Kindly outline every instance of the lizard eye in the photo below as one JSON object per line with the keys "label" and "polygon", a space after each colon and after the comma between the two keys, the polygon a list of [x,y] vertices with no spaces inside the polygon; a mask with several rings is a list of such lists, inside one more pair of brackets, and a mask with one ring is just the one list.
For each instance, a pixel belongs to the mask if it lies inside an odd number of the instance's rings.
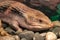
{"label": "lizard eye", "polygon": [[44,21],[40,20],[38,21],[41,23]]}

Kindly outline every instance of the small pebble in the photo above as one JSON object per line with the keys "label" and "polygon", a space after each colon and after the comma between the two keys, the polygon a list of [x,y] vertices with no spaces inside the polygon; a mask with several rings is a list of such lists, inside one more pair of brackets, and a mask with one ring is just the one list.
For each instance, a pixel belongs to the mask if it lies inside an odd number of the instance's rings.
{"label": "small pebble", "polygon": [[9,27],[5,28],[5,29],[8,33],[13,35],[16,34],[14,30]]}
{"label": "small pebble", "polygon": [[52,23],[57,26],[60,26],[60,21],[53,21]]}
{"label": "small pebble", "polygon": [[16,38],[15,36],[0,36],[0,40],[20,40],[20,38]]}
{"label": "small pebble", "polygon": [[46,35],[46,40],[57,40],[57,36],[52,32],[48,32]]}
{"label": "small pebble", "polygon": [[44,40],[44,36],[43,38],[39,33],[35,33],[34,38],[33,36],[33,40]]}
{"label": "small pebble", "polygon": [[58,36],[56,37],[60,37],[60,27],[58,26],[56,26],[56,27],[52,29],[52,33],[53,32]]}
{"label": "small pebble", "polygon": [[32,40],[34,35],[34,32],[30,31],[25,31],[19,34],[20,39],[21,38],[26,38],[28,40]]}
{"label": "small pebble", "polygon": [[41,33],[40,35],[44,37],[46,36],[46,33]]}
{"label": "small pebble", "polygon": [[16,38],[14,39],[16,40],[20,40],[20,37],[16,35],[12,37]]}
{"label": "small pebble", "polygon": [[26,38],[22,38],[21,40],[28,40]]}
{"label": "small pebble", "polygon": [[29,31],[25,29],[24,32]]}
{"label": "small pebble", "polygon": [[59,40],[60,40],[60,39],[56,39]]}

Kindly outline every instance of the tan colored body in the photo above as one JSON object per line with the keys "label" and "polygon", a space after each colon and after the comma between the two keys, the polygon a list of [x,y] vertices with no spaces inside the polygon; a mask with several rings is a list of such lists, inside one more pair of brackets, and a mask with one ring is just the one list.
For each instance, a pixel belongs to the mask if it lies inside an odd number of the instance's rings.
{"label": "tan colored body", "polygon": [[[51,23],[50,19],[40,11],[28,7],[29,7],[23,4],[15,1],[15,3],[13,3],[14,1],[9,1],[12,2],[12,3],[11,2],[7,10],[5,11],[3,16],[1,16],[2,14],[0,14],[0,16],[3,21],[7,22],[7,23],[9,23],[10,25],[13,25],[14,27],[17,28],[19,31],[21,28],[20,29],[18,25],[20,25],[21,27],[29,29],[29,30],[33,30],[33,31],[40,31],[41,30],[49,29],[50,27],[52,27],[53,24]],[[17,11],[19,11],[19,15],[21,15],[22,14],[23,17],[17,15],[17,13],[15,14],[15,13],[13,13],[13,11],[10,10],[16,9]],[[4,4],[3,3],[0,3],[1,5],[0,6],[4,6]],[[6,15],[5,18],[3,18],[4,15]],[[6,21],[8,17],[8,21]],[[9,17],[11,17],[9,18]],[[10,18],[12,18],[10,19]],[[7,1],[8,2],[8,1]],[[2,5],[3,4],[3,5]]]}

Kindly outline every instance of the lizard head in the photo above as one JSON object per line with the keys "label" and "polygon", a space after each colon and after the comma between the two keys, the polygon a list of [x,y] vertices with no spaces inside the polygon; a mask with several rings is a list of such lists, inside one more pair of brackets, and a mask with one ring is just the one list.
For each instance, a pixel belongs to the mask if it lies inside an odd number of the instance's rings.
{"label": "lizard head", "polygon": [[51,21],[45,14],[40,11],[34,10],[35,11],[31,11],[33,12],[29,14],[24,14],[27,21],[27,24],[32,25],[30,27],[31,29],[40,30],[48,29],[52,27],[53,27],[53,25]]}

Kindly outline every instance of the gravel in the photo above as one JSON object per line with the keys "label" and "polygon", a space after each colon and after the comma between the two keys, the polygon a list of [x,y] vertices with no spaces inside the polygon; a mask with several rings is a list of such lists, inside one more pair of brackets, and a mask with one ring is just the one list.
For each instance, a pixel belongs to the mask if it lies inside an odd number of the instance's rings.
{"label": "gravel", "polygon": [[0,40],[19,40],[21,39],[17,36],[0,36]]}
{"label": "gravel", "polygon": [[47,32],[46,36],[46,40],[57,40],[57,36],[52,32]]}
{"label": "gravel", "polygon": [[35,33],[34,38],[33,36],[33,40],[44,40],[44,36],[43,38],[39,33]]}
{"label": "gravel", "polygon": [[21,38],[26,38],[28,40],[32,40],[34,35],[34,32],[30,31],[25,31],[19,34],[20,39]]}

